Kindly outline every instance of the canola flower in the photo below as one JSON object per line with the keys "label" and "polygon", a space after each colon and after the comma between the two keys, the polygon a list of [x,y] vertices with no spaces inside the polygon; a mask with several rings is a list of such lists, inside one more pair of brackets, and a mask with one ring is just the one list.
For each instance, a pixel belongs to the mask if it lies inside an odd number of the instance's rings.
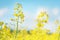
{"label": "canola flower", "polygon": [[19,22],[21,25],[24,21],[24,15],[22,9],[22,5],[18,3],[16,3],[14,10],[14,14],[13,14],[15,18],[11,18],[11,22],[12,21],[16,22],[16,35],[18,32],[18,28],[19,24],[18,26]]}
{"label": "canola flower", "polygon": [[45,12],[40,12],[40,13],[37,17],[37,26],[39,27],[43,27],[45,22],[46,24],[48,21],[48,14]]}
{"label": "canola flower", "polygon": [[[7,25],[4,24],[2,29],[0,30],[0,40],[60,40],[60,38],[59,38],[60,36],[59,36],[59,33],[55,32],[51,33],[50,30],[42,29],[38,27],[32,30],[25,30],[25,29],[24,30],[20,30],[18,31],[17,35],[16,35],[16,30],[13,30],[11,31],[11,29],[7,27]],[[58,28],[59,29],[59,27]],[[16,37],[15,37],[16,36]]]}
{"label": "canola flower", "polygon": [[[49,31],[46,30],[46,31],[38,28],[33,30],[29,30],[29,34],[27,30],[19,30],[19,31],[16,37],[15,38],[16,33],[16,29],[15,31],[14,29],[12,33],[11,31],[8,27],[7,29],[7,26],[3,26],[5,27],[1,30],[0,31],[0,40],[58,40],[59,34],[58,33],[54,33],[48,34],[50,33],[46,34],[48,33],[46,32],[51,32]],[[38,31],[38,29],[39,29],[39,30]],[[59,40],[60,40],[60,39],[59,38]]]}
{"label": "canola flower", "polygon": [[[45,13],[47,12],[41,12],[37,17],[37,25],[36,23],[37,26],[38,27],[32,30],[25,30],[27,29],[22,30],[18,30],[18,23],[19,21],[17,20],[21,19],[21,21],[24,21],[24,15],[22,11],[21,12],[22,7],[21,4],[17,3],[17,5],[15,9],[13,10],[15,10],[14,15],[16,18],[15,19],[11,19],[11,21],[13,21],[17,22],[17,30],[12,30],[5,24],[2,23],[4,22],[0,22],[0,26],[2,27],[0,31],[0,40],[60,40],[60,26],[59,24],[56,32],[50,32],[50,30],[45,29],[41,29],[43,28],[45,24],[43,24],[48,22],[48,14]],[[16,31],[18,31],[17,34],[16,36]],[[19,11],[17,14],[16,11]],[[21,8],[21,9],[20,10],[20,8]],[[58,22],[57,21],[57,23],[58,23]],[[2,25],[4,26],[1,26]]]}

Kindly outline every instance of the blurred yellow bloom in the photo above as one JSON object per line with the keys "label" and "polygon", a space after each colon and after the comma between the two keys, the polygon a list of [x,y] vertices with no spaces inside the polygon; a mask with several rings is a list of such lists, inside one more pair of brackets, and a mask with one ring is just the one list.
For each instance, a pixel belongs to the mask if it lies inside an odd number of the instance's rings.
{"label": "blurred yellow bloom", "polygon": [[41,23],[38,23],[37,26],[39,27],[43,27],[45,25]]}
{"label": "blurred yellow bloom", "polygon": [[47,12],[42,12],[37,16],[37,20],[39,20],[43,22],[47,22],[48,20],[48,14],[45,13]]}
{"label": "blurred yellow bloom", "polygon": [[[26,30],[26,29],[23,29],[23,30],[18,30],[18,32],[16,32],[17,30],[12,30],[9,27],[7,27],[7,25],[2,22],[0,22],[0,26],[2,26],[3,25],[3,28],[0,30],[0,40],[60,40],[60,25],[58,25],[57,32],[52,32],[50,30],[42,28],[44,27],[45,23],[47,23],[48,22],[48,14],[46,14],[46,12],[42,12],[37,16],[37,28],[34,29],[31,29],[31,30]],[[24,21],[24,15],[23,12],[20,10],[20,7],[22,9],[22,5],[20,4],[18,2],[16,6],[17,8],[15,8],[15,10],[19,10],[19,12],[16,13],[14,13],[14,16],[16,16],[16,18],[15,19],[11,19],[12,21],[18,21],[17,24],[18,26],[17,27],[19,27],[19,25],[18,25],[19,23],[18,22],[20,22],[19,19],[21,19],[21,21]],[[56,21],[56,24],[59,24],[59,21]],[[4,25],[3,24],[4,24]],[[17,28],[18,29],[18,28]],[[17,34],[16,34],[17,33]]]}
{"label": "blurred yellow bloom", "polygon": [[18,14],[14,13],[14,16],[18,17]]}
{"label": "blurred yellow bloom", "polygon": [[0,26],[2,26],[4,22],[0,22]]}

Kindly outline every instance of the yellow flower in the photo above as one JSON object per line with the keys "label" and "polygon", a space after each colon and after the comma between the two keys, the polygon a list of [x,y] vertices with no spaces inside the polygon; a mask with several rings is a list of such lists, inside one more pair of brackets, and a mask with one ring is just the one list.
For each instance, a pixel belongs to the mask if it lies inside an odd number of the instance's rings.
{"label": "yellow flower", "polygon": [[38,23],[37,26],[39,27],[43,27],[45,25],[41,23]]}
{"label": "yellow flower", "polygon": [[18,17],[18,14],[14,13],[14,16]]}
{"label": "yellow flower", "polygon": [[59,25],[57,30],[60,31],[60,25]]}
{"label": "yellow flower", "polygon": [[3,24],[3,22],[0,22],[0,26],[4,25]]}
{"label": "yellow flower", "polygon": [[4,23],[3,28],[5,30],[7,30],[7,27]]}
{"label": "yellow flower", "polygon": [[46,23],[48,20],[48,14],[45,13],[47,12],[42,12],[37,16],[37,20],[39,20]]}

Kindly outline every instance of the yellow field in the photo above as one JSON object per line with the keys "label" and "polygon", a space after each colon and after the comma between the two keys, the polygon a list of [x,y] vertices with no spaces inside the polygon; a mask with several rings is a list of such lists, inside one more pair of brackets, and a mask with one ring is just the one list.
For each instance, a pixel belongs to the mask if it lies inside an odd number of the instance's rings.
{"label": "yellow field", "polygon": [[[21,23],[19,24],[23,24],[25,16],[24,15],[22,9],[22,5],[18,3],[17,4],[18,7],[16,8],[14,8],[14,17],[16,18],[11,18],[11,21],[17,22],[16,23],[16,30],[14,29],[15,30],[10,30],[12,29],[8,27],[4,22],[0,22],[0,28],[1,26],[0,33],[0,40],[60,40],[60,26],[59,21],[54,22],[56,23],[56,26],[58,23],[58,27],[57,27],[55,32],[51,32],[51,31],[47,29],[43,29],[43,27],[44,27],[47,22],[48,24],[49,14],[48,16],[47,12],[40,12],[35,21],[37,22],[36,27],[38,27],[32,30],[28,30],[24,29],[22,30],[18,30],[19,25],[17,24]],[[16,13],[16,11],[17,11],[17,12]],[[12,22],[12,23],[13,23],[14,22]]]}

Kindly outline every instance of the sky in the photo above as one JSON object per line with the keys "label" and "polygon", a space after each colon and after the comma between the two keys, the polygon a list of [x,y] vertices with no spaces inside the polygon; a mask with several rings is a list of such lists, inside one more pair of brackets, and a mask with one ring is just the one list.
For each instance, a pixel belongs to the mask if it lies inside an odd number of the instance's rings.
{"label": "sky", "polygon": [[[4,22],[10,21],[10,18],[14,18],[13,14],[14,12],[13,8],[14,10],[14,6],[16,3],[17,2],[21,4],[22,4],[23,8],[23,11],[25,15],[25,20],[24,24],[25,26],[29,26],[28,30],[29,29],[32,29],[32,26],[35,26],[34,22],[35,23],[34,19],[35,21],[36,17],[39,13],[41,11],[44,9],[45,12],[46,10],[49,16],[49,25],[53,24],[53,23],[56,19],[60,20],[60,0],[1,0],[0,3],[0,21],[6,21]],[[45,27],[49,29],[50,28],[52,30],[53,29],[57,29],[54,27],[55,28],[51,28],[53,26],[50,27]]]}

